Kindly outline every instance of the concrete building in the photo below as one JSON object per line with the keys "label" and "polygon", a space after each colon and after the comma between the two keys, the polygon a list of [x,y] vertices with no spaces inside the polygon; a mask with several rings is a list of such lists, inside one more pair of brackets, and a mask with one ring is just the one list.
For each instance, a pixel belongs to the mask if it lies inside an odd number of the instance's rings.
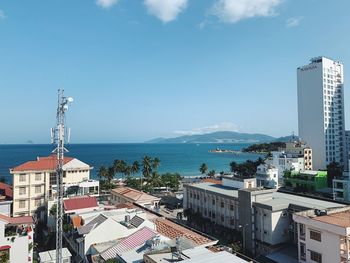
{"label": "concrete building", "polygon": [[184,209],[190,209],[195,212],[199,212],[201,216],[211,221],[215,224],[223,226],[229,229],[235,229],[242,232],[244,237],[244,247],[249,251],[255,254],[268,254],[286,243],[297,241],[297,235],[292,216],[294,212],[307,210],[313,208],[324,209],[332,207],[343,207],[344,205],[333,202],[329,202],[285,193],[278,192],[274,189],[248,188],[239,189],[228,186],[223,183],[223,185],[208,183],[198,183],[196,184],[184,185],[184,197],[183,201]]}
{"label": "concrete building", "polygon": [[275,167],[275,166],[268,164],[262,164],[257,167],[256,177],[257,183],[258,186],[262,186],[266,188],[277,188],[279,187],[278,180],[278,168]]}
{"label": "concrete building", "polygon": [[[41,252],[39,253],[40,263],[56,263],[56,250],[49,250],[51,251],[47,251]],[[70,263],[71,261],[71,254],[67,248],[62,248],[62,262],[65,263]]]}
{"label": "concrete building", "polygon": [[347,159],[349,162],[348,167],[348,171],[350,171],[350,130],[346,130],[348,131],[345,131],[346,149],[347,155]]}
{"label": "concrete building", "polygon": [[286,188],[290,188],[292,189],[299,190],[296,188],[300,188],[301,191],[308,191],[312,192],[320,190],[328,187],[327,182],[327,171],[301,171],[299,172],[293,171],[289,172],[286,172],[284,180],[284,184]]}
{"label": "concrete building", "polygon": [[[56,169],[57,159],[55,155],[52,155],[48,157],[39,157],[34,161],[30,161],[9,170],[13,177],[13,216],[30,215],[34,215],[38,208],[44,207],[49,199],[55,199],[56,175]],[[90,170],[93,168],[77,159],[65,156],[63,170],[64,170],[63,179],[63,183],[69,185],[75,184],[78,185],[79,183],[90,179]],[[39,215],[41,217],[46,213],[44,213]]]}
{"label": "concrete building", "polygon": [[297,69],[298,97],[298,116],[299,136],[302,140],[307,142],[313,150],[313,168],[317,170],[321,169],[325,169],[328,164],[334,161],[339,163],[347,168],[346,158],[344,106],[344,89],[343,82],[344,78],[343,65],[336,61],[323,57],[312,58],[309,65],[302,66]]}
{"label": "concrete building", "polygon": [[236,255],[230,253],[226,251],[217,251],[214,249],[209,249],[201,247],[197,247],[195,248],[188,249],[181,251],[170,252],[170,249],[157,252],[152,252],[144,254],[143,261],[146,263],[154,263],[173,262],[196,263],[221,262],[222,263],[245,263],[250,262],[236,256]]}
{"label": "concrete building", "polygon": [[290,153],[288,155],[286,152],[280,151],[276,151],[271,153],[273,157],[269,157],[265,162],[266,164],[271,165],[278,169],[278,180],[279,186],[283,184],[284,171],[300,171],[305,170],[305,160],[303,156],[296,156]]}
{"label": "concrete building", "polygon": [[325,262],[350,262],[350,247],[349,243],[350,237],[350,207],[338,209],[330,209],[320,210],[314,209],[297,213],[293,215],[293,219],[297,223],[298,235],[298,252],[299,262],[313,263],[316,262],[320,263]]}
{"label": "concrete building", "polygon": [[161,198],[156,197],[129,187],[120,187],[111,190],[110,201],[112,204],[131,203],[136,203],[147,208],[154,209],[160,208],[159,207],[159,203]]}
{"label": "concrete building", "polygon": [[28,216],[14,218],[0,214],[0,258],[5,260],[1,262],[7,262],[5,259],[8,259],[9,263],[18,263],[33,262],[33,238],[34,234],[33,229],[34,222],[32,217]]}
{"label": "concrete building", "polygon": [[312,148],[310,147],[305,143],[301,141],[294,141],[292,142],[287,142],[285,147],[284,148],[280,148],[279,151],[283,152],[293,157],[303,157],[304,159],[304,166],[303,170],[311,170],[313,169],[312,160]]}
{"label": "concrete building", "polygon": [[5,216],[10,216],[11,214],[12,201],[13,197],[13,192],[12,187],[4,183],[1,183],[0,181],[0,214],[7,215]]}

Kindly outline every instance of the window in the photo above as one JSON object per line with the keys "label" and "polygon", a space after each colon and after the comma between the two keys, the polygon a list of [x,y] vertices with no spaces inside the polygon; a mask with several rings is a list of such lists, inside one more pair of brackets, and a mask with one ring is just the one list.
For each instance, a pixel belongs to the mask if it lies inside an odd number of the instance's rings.
{"label": "window", "polygon": [[230,206],[230,210],[233,211],[234,209],[234,205],[232,203]]}
{"label": "window", "polygon": [[306,248],[304,243],[300,242],[300,247],[299,245],[300,253],[300,258],[303,260],[307,259],[306,258]]}
{"label": "window", "polygon": [[35,194],[40,194],[41,192],[41,186],[35,186]]}
{"label": "window", "polygon": [[41,204],[41,200],[39,199],[37,199],[33,202],[35,202],[35,207],[39,207]]}
{"label": "window", "polygon": [[221,208],[224,208],[224,202],[221,202]]}
{"label": "window", "polygon": [[41,181],[41,173],[36,173],[35,176],[35,180],[37,181]]}
{"label": "window", "polygon": [[231,217],[230,222],[231,225],[235,225],[235,220],[236,219],[232,218]]}
{"label": "window", "polygon": [[226,221],[224,219],[224,217],[225,216],[221,215],[221,222],[222,222]]}
{"label": "window", "polygon": [[215,219],[215,213],[213,211],[212,216],[212,218]]}
{"label": "window", "polygon": [[212,205],[215,205],[215,199],[212,199]]}
{"label": "window", "polygon": [[321,242],[321,233],[319,232],[315,232],[317,231],[310,230],[310,239],[311,239]]}
{"label": "window", "polygon": [[19,201],[19,208],[25,208],[25,201],[21,200],[23,201]]}
{"label": "window", "polygon": [[312,260],[318,263],[322,263],[322,256],[321,254],[314,251],[311,251],[310,249],[310,256],[311,260]]}
{"label": "window", "polygon": [[21,195],[25,195],[26,193],[26,187],[20,187],[19,190],[19,194]]}
{"label": "window", "polygon": [[25,182],[26,180],[26,174],[20,174],[19,177],[19,182]]}

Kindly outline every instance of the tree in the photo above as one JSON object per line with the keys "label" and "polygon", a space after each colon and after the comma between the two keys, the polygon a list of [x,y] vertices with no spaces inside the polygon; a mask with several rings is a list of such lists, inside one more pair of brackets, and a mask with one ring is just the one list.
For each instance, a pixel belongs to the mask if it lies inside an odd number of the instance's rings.
{"label": "tree", "polygon": [[180,174],[176,173],[166,173],[161,175],[162,185],[170,188],[173,190],[178,191],[180,184],[181,178]]}
{"label": "tree", "polygon": [[148,181],[148,183],[150,187],[151,192],[153,192],[155,187],[158,187],[162,185],[162,181],[160,176],[159,175],[155,170],[151,175]]}
{"label": "tree", "polygon": [[124,175],[125,171],[125,170],[127,166],[126,162],[123,160],[116,159],[113,164],[114,171],[117,175],[118,174]]}
{"label": "tree", "polygon": [[147,156],[144,156],[143,160],[142,161],[142,172],[143,178],[144,176],[146,180],[147,179],[151,176],[152,172],[152,167],[153,167],[152,165],[153,161],[151,157]]}
{"label": "tree", "polygon": [[204,163],[202,163],[199,169],[199,171],[200,171],[202,175],[206,174],[206,173],[208,170],[208,166]]}
{"label": "tree", "polygon": [[213,178],[214,177],[216,173],[215,170],[211,170],[208,174],[209,177]]}
{"label": "tree", "polygon": [[101,166],[99,169],[97,174],[99,179],[102,180],[102,179],[106,179],[108,173],[108,169],[104,166]]}
{"label": "tree", "polygon": [[156,159],[155,157],[152,161],[152,168],[155,170],[157,170],[160,165],[160,159],[156,157]]}
{"label": "tree", "polygon": [[55,204],[53,204],[52,207],[51,207],[49,212],[51,216],[56,216],[57,210],[57,205]]}
{"label": "tree", "polygon": [[132,169],[131,171],[131,166],[127,165],[126,165],[123,173],[124,173],[125,176],[128,177],[130,176],[132,172],[131,173]]}
{"label": "tree", "polygon": [[125,181],[126,186],[127,186],[134,189],[141,190],[141,186],[140,181],[142,180],[138,178],[128,177],[127,177]]}
{"label": "tree", "polygon": [[140,166],[138,161],[134,161],[131,167],[131,172],[132,174],[136,174],[139,173],[140,169]]}
{"label": "tree", "polygon": [[111,189],[111,182],[113,179],[115,175],[115,168],[112,166],[108,168],[108,171],[106,175],[106,179],[108,183],[109,189]]}

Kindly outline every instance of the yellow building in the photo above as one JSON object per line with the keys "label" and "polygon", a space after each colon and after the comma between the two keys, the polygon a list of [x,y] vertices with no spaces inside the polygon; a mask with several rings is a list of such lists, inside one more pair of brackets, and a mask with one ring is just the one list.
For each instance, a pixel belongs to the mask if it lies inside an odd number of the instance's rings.
{"label": "yellow building", "polygon": [[[29,161],[16,167],[11,169],[10,172],[13,176],[13,216],[34,215],[38,208],[43,207],[49,199],[55,199],[56,175],[57,158],[55,154],[47,157],[39,157],[34,161]],[[89,180],[91,167],[87,164],[82,162],[75,158],[65,157],[63,169],[63,183],[67,185],[72,185],[84,181]]]}

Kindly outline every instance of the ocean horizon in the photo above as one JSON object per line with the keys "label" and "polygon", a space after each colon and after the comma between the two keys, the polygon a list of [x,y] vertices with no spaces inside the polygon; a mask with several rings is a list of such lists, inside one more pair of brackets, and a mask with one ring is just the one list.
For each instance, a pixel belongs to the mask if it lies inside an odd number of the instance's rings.
{"label": "ocean horizon", "polygon": [[[96,180],[99,167],[103,165],[108,166],[112,164],[115,159],[125,160],[129,164],[136,160],[140,162],[146,154],[154,158],[157,157],[161,160],[158,170],[159,174],[168,173],[178,173],[182,176],[186,177],[200,175],[199,168],[202,163],[206,163],[209,170],[222,171],[227,172],[231,169],[229,165],[231,161],[235,161],[239,163],[249,160],[255,160],[262,156],[261,154],[243,153],[236,154],[228,153],[210,153],[209,151],[217,148],[238,151],[250,145],[246,143],[229,144],[221,143],[181,144],[134,143],[79,143],[67,145],[68,152],[64,155],[76,158],[94,167],[91,173],[91,178]],[[0,144],[0,177],[5,177],[8,183],[12,183],[12,178],[9,171],[10,169],[28,161],[34,160],[38,157],[47,156],[51,154],[55,147],[50,144]]]}

